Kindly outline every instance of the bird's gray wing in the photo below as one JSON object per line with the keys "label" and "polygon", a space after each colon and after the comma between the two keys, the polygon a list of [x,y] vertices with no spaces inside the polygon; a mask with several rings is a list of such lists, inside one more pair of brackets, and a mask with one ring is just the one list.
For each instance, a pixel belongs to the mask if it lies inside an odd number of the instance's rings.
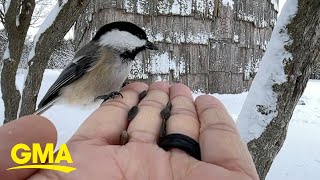
{"label": "bird's gray wing", "polygon": [[[55,101],[59,96],[60,91],[62,88],[67,86],[74,82],[80,78],[95,65],[98,59],[98,53],[99,48],[97,45],[91,44],[89,43],[78,51],[78,52],[80,52],[75,55],[75,59],[63,70],[57,79],[49,89],[46,94],[40,102],[38,106],[39,110],[40,109],[46,106],[53,101]],[[83,52],[86,51],[88,52]]]}

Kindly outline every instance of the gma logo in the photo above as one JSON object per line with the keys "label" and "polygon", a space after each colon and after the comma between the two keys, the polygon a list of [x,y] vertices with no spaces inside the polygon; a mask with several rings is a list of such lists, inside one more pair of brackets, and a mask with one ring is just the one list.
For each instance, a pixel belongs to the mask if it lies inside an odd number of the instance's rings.
{"label": "gma logo", "polygon": [[[39,143],[36,143],[32,144],[32,148],[25,144],[20,143],[14,146],[11,151],[11,157],[14,162],[20,166],[11,167],[6,170],[27,169],[31,169],[35,168],[40,169],[44,169],[60,171],[66,173],[68,173],[75,170],[76,168],[68,166],[57,165],[62,161],[66,161],[68,164],[72,164],[73,162],[72,158],[66,144],[62,144],[59,150],[56,155],[55,157],[54,154],[54,144],[52,143],[47,143],[44,149],[44,151],[43,152]],[[19,158],[17,154],[20,149],[23,152],[19,153]],[[30,162],[31,160],[31,164],[25,165],[26,163]],[[48,163],[46,164],[43,163]]]}

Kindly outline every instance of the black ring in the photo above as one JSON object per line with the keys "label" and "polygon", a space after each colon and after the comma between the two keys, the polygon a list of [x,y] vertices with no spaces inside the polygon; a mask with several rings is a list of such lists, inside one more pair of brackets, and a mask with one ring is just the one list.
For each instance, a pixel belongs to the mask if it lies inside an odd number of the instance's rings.
{"label": "black ring", "polygon": [[201,156],[199,143],[190,137],[183,134],[176,133],[174,134],[170,134],[165,136],[161,138],[158,145],[162,148],[167,151],[172,148],[177,148],[182,150],[189,154],[191,156],[199,160],[201,160]]}

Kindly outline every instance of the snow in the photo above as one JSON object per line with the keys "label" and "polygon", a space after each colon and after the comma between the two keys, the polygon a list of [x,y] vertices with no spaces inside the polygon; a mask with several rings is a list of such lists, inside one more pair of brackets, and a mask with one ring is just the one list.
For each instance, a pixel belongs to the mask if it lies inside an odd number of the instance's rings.
{"label": "snow", "polygon": [[137,13],[142,14],[146,14],[144,7],[147,6],[148,2],[147,0],[138,0],[137,3]]}
{"label": "snow", "polygon": [[319,167],[320,165],[320,149],[317,143],[319,140],[319,132],[320,124],[313,124],[298,122],[292,122],[290,126],[287,139],[278,155],[273,164],[267,176],[266,180],[315,180],[319,179],[320,175]]}
{"label": "snow", "polygon": [[20,25],[20,15],[17,15],[16,18],[16,27],[19,27]]}
{"label": "snow", "polygon": [[185,73],[185,69],[184,68],[185,66],[184,61],[178,61],[176,56],[171,57],[168,52],[156,52],[151,56],[151,60],[150,65],[148,68],[148,72],[150,72],[153,74],[169,74],[171,69],[174,70],[174,76],[176,79],[179,75],[179,73]]}
{"label": "snow", "polygon": [[239,35],[234,34],[233,38],[234,42],[239,42]]}
{"label": "snow", "polygon": [[41,35],[52,25],[56,18],[62,8],[68,1],[69,0],[63,0],[61,6],[59,1],[56,4],[48,15],[43,22],[39,28],[37,33],[34,38],[34,45],[31,51],[30,50],[29,59],[30,60],[34,57],[35,53],[35,49],[38,41]]}
{"label": "snow", "polygon": [[212,18],[214,15],[214,0],[207,0],[208,8],[208,12],[210,16],[208,17]]}
{"label": "snow", "polygon": [[[319,127],[320,129],[320,96],[319,92],[320,88],[320,80],[309,80],[307,87],[301,98],[307,105],[298,105],[295,110],[289,127],[287,138],[283,147],[276,158],[267,177],[267,180],[281,180],[285,179],[296,180],[307,179],[314,180],[320,177],[320,173],[319,169],[320,165],[320,144],[316,143],[320,134]],[[49,118],[55,125],[58,131],[58,145],[67,141],[74,133],[88,115],[92,113],[95,107],[89,107],[92,109],[86,109],[61,105],[55,105],[43,115]],[[217,98],[222,101],[233,118],[237,120],[239,113],[248,93],[245,93],[238,94],[212,94]],[[41,100],[50,86],[58,76],[61,71],[57,70],[46,70],[44,76],[38,98],[38,102]],[[24,80],[25,72],[17,74],[17,84],[19,89],[21,90]],[[0,103],[0,119],[3,119],[3,102],[1,98]],[[193,96],[196,97],[202,94],[197,93]]]}
{"label": "snow", "polygon": [[134,6],[133,2],[129,0],[125,0],[124,5],[125,8],[127,12],[129,12],[133,13],[134,11]]}
{"label": "snow", "polygon": [[213,37],[214,36],[212,32],[204,32],[206,31],[198,32],[185,31],[175,32],[168,32],[171,34],[165,38],[165,34],[160,32],[153,34],[152,29],[150,28],[145,28],[145,30],[147,34],[150,41],[155,42],[162,42],[178,44],[186,43],[197,44],[207,45],[209,43],[209,39]]}
{"label": "snow", "polygon": [[160,14],[169,14],[171,13],[175,15],[179,15],[186,16],[191,14],[192,12],[192,7],[193,5],[192,0],[162,0],[164,1],[159,1],[157,5],[157,8]]}
{"label": "snow", "polygon": [[[271,0],[271,2],[274,6],[274,9],[278,11],[279,11],[279,0]],[[280,0],[280,1],[281,1],[282,0]]]}
{"label": "snow", "polygon": [[[282,9],[284,4],[285,4],[287,0],[279,0],[279,12],[281,12]],[[278,17],[280,14],[280,13],[278,13]]]}
{"label": "snow", "polygon": [[[214,13],[214,0],[163,0],[159,1],[156,1],[155,7],[156,7],[160,15],[161,14],[171,14],[175,15],[188,16],[192,15],[193,12],[197,12],[199,14],[206,15],[211,18],[213,17]],[[149,1],[145,0],[138,0],[134,1],[130,0],[124,0],[124,6],[127,12],[129,12],[133,13],[136,6],[136,12],[139,14],[150,14],[148,6]],[[224,0],[222,1],[223,5],[230,7],[233,9],[234,4],[233,0]]]}
{"label": "snow", "polygon": [[11,0],[7,0],[6,2],[5,0],[5,14],[7,12],[9,7],[11,3]]}
{"label": "snow", "polygon": [[178,0],[174,0],[172,6],[172,14],[180,14],[180,2]]}
{"label": "snow", "polygon": [[232,1],[234,0],[222,0],[223,5],[225,6],[229,6],[233,9],[234,2]]}
{"label": "snow", "polygon": [[186,16],[192,14],[192,10],[193,4],[192,0],[180,0],[180,2],[181,6],[180,4],[181,9],[179,15]]}
{"label": "snow", "polygon": [[196,1],[196,10],[201,13],[205,13],[206,8],[205,3],[205,2],[201,0],[199,1],[200,0]]}
{"label": "snow", "polygon": [[[213,96],[220,100],[220,101],[224,103],[224,105],[227,109],[232,118],[236,121],[239,114],[240,114],[241,108],[246,98],[248,93],[246,92],[244,92],[240,94],[210,94]],[[205,94],[204,93],[197,93],[193,93],[194,100],[197,96],[204,95]]]}
{"label": "snow", "polygon": [[152,56],[151,61],[150,70],[151,72],[156,74],[167,73],[169,70],[170,58],[168,52],[163,52],[165,53],[158,53],[153,55],[155,56]]}
{"label": "snow", "polygon": [[[237,124],[240,130],[240,133],[244,141],[247,142],[260,136],[266,127],[277,114],[276,107],[277,95],[273,91],[272,86],[275,84],[280,84],[286,81],[286,76],[283,67],[283,61],[284,59],[288,61],[292,59],[292,55],[284,49],[284,46],[292,43],[287,33],[287,29],[285,27],[297,11],[297,0],[288,0],[284,8],[287,10],[282,12],[275,27],[266,52],[263,57],[257,74],[250,89],[249,93],[239,117]],[[259,107],[269,114],[265,115],[258,111],[258,107]]]}
{"label": "snow", "polygon": [[255,22],[255,19],[257,17],[252,14],[247,14],[243,12],[239,11],[238,14],[239,17],[245,21],[254,22]]}
{"label": "snow", "polygon": [[3,57],[3,59],[9,59],[10,61],[10,54],[9,41],[6,46],[5,51]]}

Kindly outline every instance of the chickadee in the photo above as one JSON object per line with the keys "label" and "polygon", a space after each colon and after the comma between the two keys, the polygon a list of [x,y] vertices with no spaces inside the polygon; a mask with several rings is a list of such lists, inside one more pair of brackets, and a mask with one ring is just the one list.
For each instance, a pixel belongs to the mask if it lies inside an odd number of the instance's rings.
{"label": "chickadee", "polygon": [[82,105],[87,105],[93,103],[96,98],[105,100],[113,97],[116,95],[121,95],[119,91],[122,85],[128,76],[131,69],[132,63],[137,54],[147,49],[154,50],[158,50],[157,46],[150,42],[147,37],[146,32],[136,25],[129,22],[120,21],[107,24],[100,28],[90,42],[77,51],[72,62],[66,66],[57,79],[49,89],[39,104],[35,114],[41,114],[56,102],[61,102],[69,104]]}

